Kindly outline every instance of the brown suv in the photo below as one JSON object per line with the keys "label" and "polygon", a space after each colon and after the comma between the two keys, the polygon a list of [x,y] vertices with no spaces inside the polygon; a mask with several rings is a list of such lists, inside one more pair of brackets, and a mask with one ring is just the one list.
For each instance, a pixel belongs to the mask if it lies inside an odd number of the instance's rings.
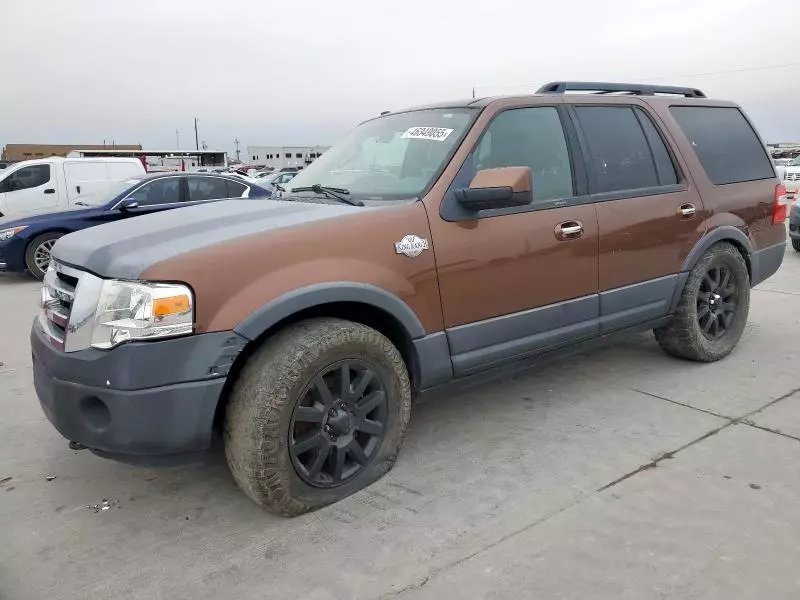
{"label": "brown suv", "polygon": [[109,457],[184,453],[208,448],[215,422],[223,426],[226,455],[237,482],[254,501],[290,516],[337,501],[383,476],[396,460],[416,394],[455,382],[474,381],[588,340],[618,332],[651,329],[667,353],[696,361],[715,361],[729,354],[740,338],[748,315],[750,288],[776,272],[785,253],[785,195],[762,142],[740,108],[689,88],[562,82],[545,85],[536,95],[453,102],[386,114],[364,123],[285,186],[278,201],[228,201],[155,214],[68,235],[56,243],[42,292],[42,311],[31,332],[35,386],[46,415],[68,440]]}

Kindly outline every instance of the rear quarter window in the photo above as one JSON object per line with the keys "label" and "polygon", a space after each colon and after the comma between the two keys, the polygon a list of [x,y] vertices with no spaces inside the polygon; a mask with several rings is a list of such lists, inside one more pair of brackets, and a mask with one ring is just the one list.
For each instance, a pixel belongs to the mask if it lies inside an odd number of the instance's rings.
{"label": "rear quarter window", "polygon": [[689,140],[702,166],[712,183],[719,185],[774,178],[775,172],[764,147],[752,127],[739,109],[734,107],[671,106],[670,111]]}

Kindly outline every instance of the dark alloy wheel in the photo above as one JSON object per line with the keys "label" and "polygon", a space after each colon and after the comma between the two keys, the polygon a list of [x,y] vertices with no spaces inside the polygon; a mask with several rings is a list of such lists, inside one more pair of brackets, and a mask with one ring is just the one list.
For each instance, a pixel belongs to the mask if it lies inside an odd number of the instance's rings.
{"label": "dark alloy wheel", "polygon": [[374,369],[363,361],[347,360],[329,366],[315,377],[295,407],[290,425],[289,444],[292,463],[299,477],[313,487],[335,487],[348,482],[366,466],[381,444],[386,428],[388,406],[386,388]]}
{"label": "dark alloy wheel", "polygon": [[386,474],[396,462],[410,417],[412,396],[411,383],[405,363],[397,347],[383,334],[363,324],[332,317],[319,317],[293,323],[271,335],[248,358],[230,392],[225,412],[225,454],[234,478],[245,493],[257,503],[281,514],[295,516],[339,501],[375,482]]}
{"label": "dark alloy wheel", "polygon": [[736,313],[738,298],[735,278],[728,267],[721,265],[715,265],[708,269],[701,281],[697,296],[697,320],[703,335],[712,340],[720,339],[727,333]]}
{"label": "dark alloy wheel", "polygon": [[750,285],[748,266],[741,251],[728,241],[715,244],[708,249],[690,271],[674,313],[667,324],[654,330],[655,335],[660,347],[673,356],[701,362],[712,362],[727,356],[738,343],[744,331],[749,311]]}

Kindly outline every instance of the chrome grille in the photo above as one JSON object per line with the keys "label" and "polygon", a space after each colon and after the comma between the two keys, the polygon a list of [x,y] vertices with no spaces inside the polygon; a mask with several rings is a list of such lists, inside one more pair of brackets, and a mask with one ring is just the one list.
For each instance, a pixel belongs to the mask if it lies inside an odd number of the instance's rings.
{"label": "chrome grille", "polygon": [[784,180],[789,181],[800,181],[800,172],[786,172],[784,176]]}
{"label": "chrome grille", "polygon": [[103,285],[103,280],[90,273],[69,267],[52,260],[49,268],[45,275],[41,293],[41,308],[38,319],[41,328],[54,346],[66,352],[71,352],[90,348],[94,316]]}
{"label": "chrome grille", "polygon": [[65,345],[72,307],[80,277],[80,271],[69,269],[52,262],[50,267],[45,275],[41,292],[41,309],[39,317],[39,321],[43,329],[55,346],[63,350]]}

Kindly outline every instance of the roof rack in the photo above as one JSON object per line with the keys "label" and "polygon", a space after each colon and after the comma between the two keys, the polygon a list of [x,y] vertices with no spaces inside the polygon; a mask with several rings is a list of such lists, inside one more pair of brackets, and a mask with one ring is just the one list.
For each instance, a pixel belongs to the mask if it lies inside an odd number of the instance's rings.
{"label": "roof rack", "polygon": [[559,81],[547,83],[538,89],[536,93],[552,93],[563,94],[569,91],[582,91],[606,94],[620,92],[635,95],[646,95],[650,96],[660,94],[678,95],[690,98],[706,98],[705,93],[698,89],[685,87],[616,83]]}

